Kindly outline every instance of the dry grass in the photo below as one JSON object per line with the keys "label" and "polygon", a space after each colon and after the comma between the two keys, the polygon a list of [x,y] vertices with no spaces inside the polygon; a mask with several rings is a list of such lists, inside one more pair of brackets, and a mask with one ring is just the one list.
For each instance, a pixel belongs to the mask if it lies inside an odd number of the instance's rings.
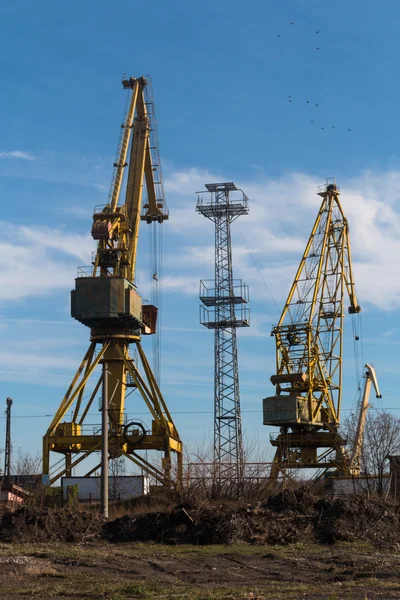
{"label": "dry grass", "polygon": [[0,599],[21,598],[29,598],[33,597],[37,600],[53,600],[61,598],[68,600],[77,598],[84,600],[106,598],[110,600],[142,600],[155,599],[174,600],[178,599],[191,600],[297,600],[301,599],[314,600],[373,600],[378,596],[386,600],[399,597],[399,585],[385,583],[383,587],[381,582],[375,579],[367,579],[361,583],[343,584],[337,583],[322,585],[314,583],[306,584],[273,582],[267,587],[253,587],[248,585],[240,588],[200,588],[178,582],[169,585],[147,582],[120,582],[117,577],[110,580],[88,575],[84,577],[58,576],[36,574],[31,575],[28,582],[24,577],[16,576],[7,584],[1,586]]}
{"label": "dry grass", "polygon": [[[257,547],[244,545],[196,547],[190,546],[169,547],[157,545],[131,544],[115,547],[105,543],[84,546],[63,544],[47,545],[0,545],[0,600],[19,598],[34,598],[38,600],[73,600],[97,600],[103,598],[109,600],[146,600],[151,599],[177,600],[367,600],[400,598],[400,581],[397,576],[399,557],[387,552],[379,553],[379,560],[375,561],[377,553],[363,543],[352,544],[346,543],[335,547],[335,554],[329,549],[313,544],[295,544],[284,547]],[[209,583],[196,584],[196,573],[210,567],[228,556],[233,558],[233,565],[238,558],[238,565],[246,557],[250,560],[243,572],[243,580],[237,579],[230,584],[218,580],[218,572]],[[338,556],[343,556],[350,561],[359,560],[353,571],[359,576],[343,581],[324,581],[320,579],[312,561],[319,560],[321,565],[328,565]],[[177,572],[175,576],[155,568],[154,576],[143,579],[143,568],[154,563],[168,565],[171,559],[178,565],[183,563],[193,577],[193,583]],[[374,564],[390,565],[385,577],[369,576],[367,571],[362,578],[358,569],[373,558]],[[261,567],[252,567],[251,556],[257,564],[271,573],[270,580],[260,585],[254,585],[252,571]],[[290,580],[290,575],[297,574],[309,568],[310,579],[305,581]],[[280,572],[281,565],[287,563],[287,573]],[[268,556],[266,562],[259,563],[263,556]]]}

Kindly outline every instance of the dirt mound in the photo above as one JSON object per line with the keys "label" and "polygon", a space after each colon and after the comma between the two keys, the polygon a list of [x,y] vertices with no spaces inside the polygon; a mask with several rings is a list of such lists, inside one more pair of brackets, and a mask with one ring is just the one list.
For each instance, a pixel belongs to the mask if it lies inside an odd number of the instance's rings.
{"label": "dirt mound", "polygon": [[336,541],[368,540],[378,545],[391,545],[400,543],[400,523],[398,507],[379,498],[353,497],[346,499],[328,499],[314,496],[307,487],[296,491],[286,492],[270,498],[265,503],[255,506],[244,506],[237,503],[218,503],[209,501],[196,507],[176,508],[171,511],[153,512],[136,516],[126,516],[104,524],[102,536],[112,542],[154,541],[163,543],[224,544],[243,542],[255,544],[284,544],[304,541],[332,544]]}
{"label": "dirt mound", "polygon": [[219,502],[210,500],[202,502],[176,506],[165,505],[158,510],[149,507],[132,509],[128,515],[104,523],[94,514],[68,509],[56,510],[25,507],[3,516],[0,522],[0,542],[36,542],[47,541],[80,542],[99,537],[114,543],[142,541],[170,544],[224,544],[244,542],[254,544],[286,544],[300,541],[332,544],[338,541],[367,540],[378,546],[400,546],[400,507],[377,497],[354,496],[342,499],[314,496],[307,487],[295,491],[283,492],[255,506],[246,505],[240,502]]}
{"label": "dirt mound", "polygon": [[292,490],[284,490],[280,493],[274,496],[269,497],[265,503],[261,505],[264,509],[269,509],[276,513],[292,513],[306,515],[312,515],[314,510],[314,505],[317,498],[307,486]]}
{"label": "dirt mound", "polygon": [[152,512],[134,517],[129,515],[104,523],[102,531],[102,536],[106,539],[113,542],[149,541],[163,543],[192,543],[192,533],[193,521],[186,511],[187,510],[177,508],[169,512],[165,511],[161,512]]}
{"label": "dirt mound", "polygon": [[317,540],[323,543],[333,543],[337,541],[346,541],[367,540],[379,545],[391,545],[400,543],[400,529],[399,506],[386,502],[380,498],[368,498],[364,496],[354,496],[349,498],[332,500],[325,498],[318,499],[315,504],[315,532]]}
{"label": "dirt mound", "polygon": [[69,510],[38,509],[31,507],[22,507],[16,511],[5,514],[2,518],[0,524],[0,542],[16,542],[23,543],[47,541],[80,542],[93,538],[98,537],[101,529],[101,523],[96,515]]}
{"label": "dirt mound", "polygon": [[304,527],[300,527],[295,517],[274,515],[271,510],[233,505],[233,503],[221,504],[210,502],[205,505],[185,509],[177,508],[169,512],[152,512],[137,516],[127,515],[103,525],[102,536],[113,543],[139,541],[144,542],[148,541],[173,544],[188,543],[204,545],[213,544],[226,544],[238,542],[246,542],[258,544],[282,544],[296,541],[304,532]]}

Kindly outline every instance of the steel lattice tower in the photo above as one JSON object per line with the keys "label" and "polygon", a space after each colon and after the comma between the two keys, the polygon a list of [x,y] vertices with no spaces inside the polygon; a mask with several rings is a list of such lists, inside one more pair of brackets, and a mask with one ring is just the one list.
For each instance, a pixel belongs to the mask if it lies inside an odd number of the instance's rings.
{"label": "steel lattice tower", "polygon": [[215,280],[201,280],[200,285],[200,299],[203,304],[200,308],[200,323],[215,332],[214,435],[214,487],[219,491],[233,487],[239,490],[243,477],[243,453],[236,331],[237,327],[246,327],[250,325],[249,310],[246,306],[248,299],[248,286],[233,278],[231,233],[230,224],[240,216],[248,214],[248,199],[242,190],[237,189],[233,182],[206,184],[207,192],[198,192],[197,211],[215,223]]}

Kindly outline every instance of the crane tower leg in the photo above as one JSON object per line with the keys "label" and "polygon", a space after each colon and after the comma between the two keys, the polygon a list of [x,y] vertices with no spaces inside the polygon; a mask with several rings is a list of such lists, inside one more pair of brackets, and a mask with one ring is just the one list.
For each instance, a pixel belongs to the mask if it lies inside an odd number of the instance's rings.
{"label": "crane tower leg", "polygon": [[[176,482],[180,486],[182,475],[182,445],[174,424],[140,344],[139,340],[131,340],[131,344],[137,348],[137,363],[130,357],[129,343],[116,339],[104,343],[91,363],[88,358],[94,357],[95,348],[90,347],[78,370],[78,374],[83,374],[82,378],[75,376],[66,396],[61,404],[51,425],[43,439],[43,474],[45,483],[53,483],[63,476],[71,474],[73,468],[87,456],[100,451],[101,443],[101,435],[84,432],[85,423],[96,393],[100,391],[99,381],[86,403],[80,395],[89,385],[89,378],[102,358],[108,364],[109,430],[109,457],[114,458],[124,455],[159,482],[168,487],[172,485],[172,455],[177,456]],[[137,391],[148,409],[151,422],[147,427],[138,419],[125,418],[125,402],[128,391]],[[137,452],[153,450],[161,451],[164,455],[162,469],[157,468]],[[58,453],[65,456],[65,467],[50,477],[50,452]],[[75,401],[75,408],[72,421],[65,419]],[[128,411],[134,415],[137,406],[133,405]],[[73,461],[72,456],[84,453],[77,461]]]}

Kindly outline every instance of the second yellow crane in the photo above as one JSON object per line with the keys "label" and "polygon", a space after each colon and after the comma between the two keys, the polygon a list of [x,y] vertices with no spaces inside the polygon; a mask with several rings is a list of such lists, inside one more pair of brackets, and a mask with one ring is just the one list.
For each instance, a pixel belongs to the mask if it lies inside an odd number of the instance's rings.
{"label": "second yellow crane", "polygon": [[340,201],[340,192],[335,182],[327,181],[327,185],[319,192],[322,202],[278,324],[271,330],[276,342],[276,371],[270,379],[276,390],[276,394],[263,400],[264,425],[280,426],[280,434],[272,436],[271,443],[277,448],[271,472],[271,479],[275,481],[281,471],[296,468],[332,468],[343,474],[348,474],[350,468],[345,445],[346,441],[339,432],[342,391],[342,369],[344,298],[346,293],[350,301],[348,312],[354,314],[362,311],[357,301],[353,277],[348,222],[344,215]]}

